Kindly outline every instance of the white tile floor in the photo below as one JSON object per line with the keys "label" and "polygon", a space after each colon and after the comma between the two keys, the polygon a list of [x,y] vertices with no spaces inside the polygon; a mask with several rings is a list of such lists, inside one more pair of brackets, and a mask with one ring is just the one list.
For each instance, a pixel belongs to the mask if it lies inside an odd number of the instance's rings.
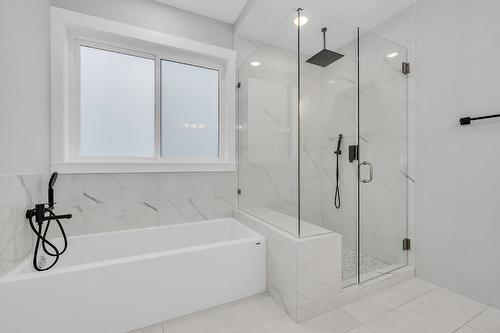
{"label": "white tile floor", "polygon": [[295,324],[267,294],[258,295],[235,302],[134,331],[134,333],[320,333],[324,332],[379,333],[500,333],[500,310],[488,306],[440,287],[418,278],[414,278],[356,301],[300,324]]}

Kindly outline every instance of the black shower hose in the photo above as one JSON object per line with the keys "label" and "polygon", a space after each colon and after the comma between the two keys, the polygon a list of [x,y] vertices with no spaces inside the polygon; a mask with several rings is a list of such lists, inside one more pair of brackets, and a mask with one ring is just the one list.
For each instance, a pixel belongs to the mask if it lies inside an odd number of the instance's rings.
{"label": "black shower hose", "polygon": [[339,180],[340,176],[339,167],[339,157],[340,153],[338,152],[336,152],[336,182],[334,196],[334,204],[335,208],[339,209],[341,205],[340,191],[339,186]]}
{"label": "black shower hose", "polygon": [[[38,223],[38,229],[35,225],[33,219],[33,215],[29,219],[31,228],[37,237],[34,252],[33,261],[33,265],[36,271],[45,271],[51,269],[58,261],[60,256],[66,251],[67,247],[67,237],[61,223],[58,219],[55,220],[58,225],[64,240],[64,246],[61,252],[54,244],[47,240],[47,234],[51,224],[52,220],[48,220],[45,229],[43,227],[43,222]],[[42,243],[42,248],[45,253],[49,256],[54,257],[54,261],[50,266],[43,268],[39,267],[37,261],[40,242]],[[49,209],[45,210],[52,216],[56,215]],[[47,246],[51,248],[51,251],[48,250]]]}

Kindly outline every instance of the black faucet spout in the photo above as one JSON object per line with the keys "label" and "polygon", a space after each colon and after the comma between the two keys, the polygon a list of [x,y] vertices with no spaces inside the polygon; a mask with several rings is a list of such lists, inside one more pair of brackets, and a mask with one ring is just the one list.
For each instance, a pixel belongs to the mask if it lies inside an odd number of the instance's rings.
{"label": "black faucet spout", "polygon": [[57,220],[66,219],[70,219],[72,218],[72,214],[64,214],[62,215],[49,215],[44,217],[44,220]]}

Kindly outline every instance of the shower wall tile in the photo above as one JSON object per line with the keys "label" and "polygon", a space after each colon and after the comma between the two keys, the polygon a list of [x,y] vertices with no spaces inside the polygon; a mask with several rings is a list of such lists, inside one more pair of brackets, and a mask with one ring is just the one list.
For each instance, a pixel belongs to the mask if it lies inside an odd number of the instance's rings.
{"label": "shower wall tile", "polygon": [[4,275],[31,254],[34,242],[33,235],[25,215],[27,209],[33,208],[34,204],[40,202],[46,202],[45,184],[48,180],[48,175],[44,174],[25,174],[21,175],[4,175],[0,176],[0,277]]}

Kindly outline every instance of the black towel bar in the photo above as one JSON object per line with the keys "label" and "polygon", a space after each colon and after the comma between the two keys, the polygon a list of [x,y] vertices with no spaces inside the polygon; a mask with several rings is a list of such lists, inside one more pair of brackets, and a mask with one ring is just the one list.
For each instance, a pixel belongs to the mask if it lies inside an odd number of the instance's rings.
{"label": "black towel bar", "polygon": [[486,119],[500,117],[500,114],[496,114],[492,115],[477,117],[473,117],[475,118],[468,117],[460,118],[460,125],[467,125],[471,124],[471,121]]}

